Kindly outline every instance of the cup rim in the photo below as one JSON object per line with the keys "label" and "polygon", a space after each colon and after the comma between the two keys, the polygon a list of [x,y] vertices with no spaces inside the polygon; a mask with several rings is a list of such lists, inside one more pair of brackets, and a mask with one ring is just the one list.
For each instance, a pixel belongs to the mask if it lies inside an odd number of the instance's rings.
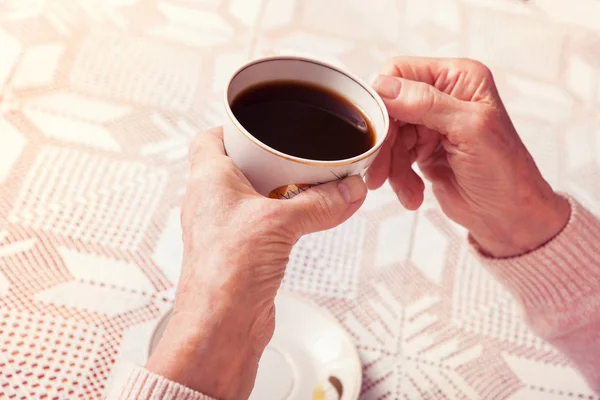
{"label": "cup rim", "polygon": [[[318,59],[301,56],[269,56],[255,59],[244,64],[235,71],[228,80],[224,94],[224,99],[227,116],[236,127],[241,132],[243,136],[262,149],[276,156],[293,162],[315,166],[328,166],[332,167],[353,164],[369,157],[379,150],[388,134],[389,126],[389,119],[384,102],[374,89],[357,76],[334,65]],[[234,115],[228,98],[229,90],[232,82],[241,72],[248,68],[258,64],[278,60],[285,60],[300,61],[315,64],[332,70],[348,77],[365,90],[375,101],[378,105],[384,121],[382,135],[378,136],[374,145],[367,151],[351,158],[327,161],[323,160],[317,160],[293,156],[277,150],[263,143],[257,139],[248,131],[241,124]]]}

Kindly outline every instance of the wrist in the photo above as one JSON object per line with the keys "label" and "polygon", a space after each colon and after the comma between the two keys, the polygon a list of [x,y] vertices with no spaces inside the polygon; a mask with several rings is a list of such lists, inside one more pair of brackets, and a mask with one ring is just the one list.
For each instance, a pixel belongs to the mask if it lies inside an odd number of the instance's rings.
{"label": "wrist", "polygon": [[146,368],[151,371],[206,395],[223,400],[246,399],[251,392],[255,378],[259,360],[274,330],[274,314],[273,301],[277,288],[274,288],[272,296],[264,294],[271,292],[253,278],[258,269],[256,256],[240,247],[223,247],[222,241],[218,246],[213,246],[210,250],[198,251],[207,247],[198,245],[185,253],[184,264],[177,291],[173,314],[162,338],[148,361]]}
{"label": "wrist", "polygon": [[221,316],[216,315],[212,318],[199,325],[197,320],[192,320],[185,314],[174,313],[159,343],[146,364],[148,370],[211,397],[223,400],[234,400],[247,398],[253,386],[260,357],[266,344],[259,343],[249,332],[252,323],[247,322],[245,317]]}
{"label": "wrist", "polygon": [[515,199],[515,209],[487,219],[479,227],[470,230],[470,234],[482,252],[496,258],[512,257],[524,254],[534,250],[542,246],[561,232],[568,222],[571,210],[568,200],[552,191],[546,195],[526,198],[520,201]]}

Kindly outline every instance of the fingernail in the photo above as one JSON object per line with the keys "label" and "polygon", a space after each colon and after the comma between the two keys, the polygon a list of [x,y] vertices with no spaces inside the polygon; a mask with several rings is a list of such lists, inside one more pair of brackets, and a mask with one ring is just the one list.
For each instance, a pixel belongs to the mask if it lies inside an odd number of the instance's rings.
{"label": "fingernail", "polygon": [[414,194],[412,190],[407,188],[401,188],[397,193],[397,195],[400,201],[405,208],[409,208],[410,205]]}
{"label": "fingernail", "polygon": [[348,178],[347,178],[338,183],[338,189],[340,193],[344,199],[348,204],[351,204],[362,199],[366,194],[367,190],[365,184],[359,176],[353,176]]}
{"label": "fingernail", "polygon": [[393,99],[397,98],[400,92],[401,88],[401,81],[393,77],[388,76],[384,75],[379,75],[373,84],[373,88],[384,98]]}

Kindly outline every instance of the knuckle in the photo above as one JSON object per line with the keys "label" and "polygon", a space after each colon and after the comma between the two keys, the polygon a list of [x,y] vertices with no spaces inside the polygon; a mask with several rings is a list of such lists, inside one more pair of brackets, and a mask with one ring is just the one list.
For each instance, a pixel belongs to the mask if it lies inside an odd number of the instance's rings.
{"label": "knuckle", "polygon": [[437,96],[435,94],[435,88],[430,85],[421,82],[422,89],[421,87],[422,97],[422,108],[423,114],[427,114],[434,108],[436,101]]}
{"label": "knuckle", "polygon": [[188,156],[191,163],[193,164],[200,158],[215,156],[224,153],[218,149],[223,146],[222,141],[222,129],[219,127],[195,135],[190,142],[188,150]]}
{"label": "knuckle", "polygon": [[[434,108],[436,100],[434,89],[431,85],[423,82],[414,82],[409,86],[412,87],[411,93],[407,93],[404,98],[409,99],[405,105],[406,109],[415,119],[420,120]],[[404,84],[400,90],[406,90]]]}
{"label": "knuckle", "polygon": [[223,182],[227,180],[228,176],[227,170],[215,160],[210,160],[204,159],[201,164],[194,168],[192,168],[187,184],[187,191],[195,193],[200,190],[204,191],[209,190],[219,182]]}
{"label": "knuckle", "polygon": [[216,126],[207,130],[206,133],[216,138],[221,138],[223,134],[223,126]]}
{"label": "knuckle", "polygon": [[199,182],[203,181],[209,176],[210,176],[215,168],[211,165],[213,164],[206,161],[208,160],[203,160],[200,165],[194,165],[190,172],[190,175],[188,181],[188,185],[195,185]]}
{"label": "knuckle", "polygon": [[225,174],[229,167],[227,164],[228,159],[224,157],[198,157],[198,158],[192,167],[191,172],[192,176],[199,177],[220,177]]}
{"label": "knuckle", "polygon": [[492,74],[491,69],[487,65],[480,61],[474,59],[468,58],[462,58],[464,59],[459,59],[460,65],[464,69],[470,71],[476,72],[481,75],[491,78]]}

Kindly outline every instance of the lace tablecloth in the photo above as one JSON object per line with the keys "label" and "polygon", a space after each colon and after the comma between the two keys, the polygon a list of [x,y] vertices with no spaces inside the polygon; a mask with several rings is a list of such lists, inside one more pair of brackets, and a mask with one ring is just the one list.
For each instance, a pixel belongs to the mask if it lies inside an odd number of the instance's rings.
{"label": "lace tablecloth", "polygon": [[[289,52],[310,53],[345,65],[368,80],[384,60],[393,55],[468,56],[487,62],[493,69],[502,94],[518,128],[547,178],[558,188],[569,192],[591,208],[600,205],[600,2],[593,0],[564,1],[460,0],[224,0],[2,0],[0,8],[0,399],[102,398],[121,360],[143,361],[151,329],[171,303],[181,261],[179,214],[187,171],[187,142],[195,132],[220,122],[224,82],[235,67],[254,56]],[[470,256],[464,231],[444,217],[428,191],[424,207],[417,212],[404,211],[388,187],[371,194],[360,213],[338,229],[301,239],[293,253],[283,287],[305,294],[331,310],[355,340],[364,368],[362,399],[596,399],[579,376],[563,358],[527,330],[512,299]]]}

